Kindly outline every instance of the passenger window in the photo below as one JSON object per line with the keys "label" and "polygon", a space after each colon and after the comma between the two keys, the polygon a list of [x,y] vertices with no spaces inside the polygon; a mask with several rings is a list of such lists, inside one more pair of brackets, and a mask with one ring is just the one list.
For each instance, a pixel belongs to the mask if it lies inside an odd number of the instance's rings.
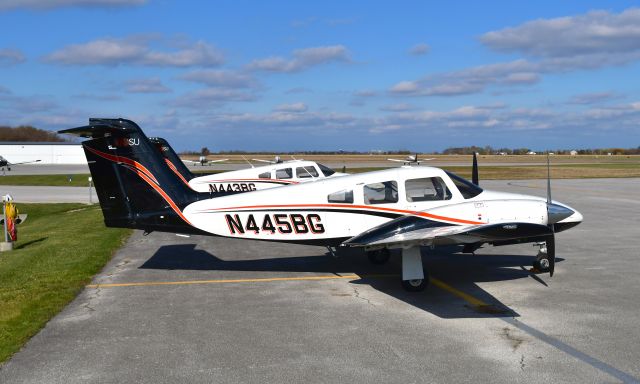
{"label": "passenger window", "polygon": [[271,177],[271,172],[267,172],[259,174],[259,178],[262,179],[270,179]]}
{"label": "passenger window", "polygon": [[353,191],[351,190],[342,190],[328,195],[328,202],[331,203],[353,203],[354,201],[353,195]]}
{"label": "passenger window", "polygon": [[315,167],[311,166],[307,166],[305,167],[297,167],[296,169],[296,173],[298,178],[305,178],[318,177],[318,173],[315,168]]}
{"label": "passenger window", "polygon": [[364,199],[365,204],[379,204],[394,203],[398,202],[398,190],[396,181],[387,181],[385,182],[375,183],[366,185],[363,187]]}
{"label": "passenger window", "polygon": [[289,179],[293,177],[293,173],[292,168],[287,168],[283,169],[280,169],[276,170],[276,179]]}
{"label": "passenger window", "polygon": [[440,177],[433,177],[429,178],[410,179],[405,181],[406,197],[408,202],[437,201],[444,200],[448,200],[452,197],[451,193],[444,182]]}

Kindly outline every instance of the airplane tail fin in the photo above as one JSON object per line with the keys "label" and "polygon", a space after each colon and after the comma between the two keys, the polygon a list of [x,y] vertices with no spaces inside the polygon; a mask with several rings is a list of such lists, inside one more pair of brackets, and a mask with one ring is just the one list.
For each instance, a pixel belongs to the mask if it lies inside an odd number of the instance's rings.
{"label": "airplane tail fin", "polygon": [[204,197],[192,190],[174,173],[170,171],[162,156],[135,122],[124,119],[99,119],[91,118],[89,125],[60,131],[59,133],[73,134],[89,139],[82,143],[107,227],[121,227],[154,231],[185,233],[199,233],[182,213],[183,209],[189,204]]}
{"label": "airplane tail fin", "polygon": [[194,178],[195,176],[187,167],[170,145],[166,139],[158,137],[149,137],[150,141],[155,145],[160,152],[164,158],[167,165],[181,180],[184,184],[188,185],[188,181]]}

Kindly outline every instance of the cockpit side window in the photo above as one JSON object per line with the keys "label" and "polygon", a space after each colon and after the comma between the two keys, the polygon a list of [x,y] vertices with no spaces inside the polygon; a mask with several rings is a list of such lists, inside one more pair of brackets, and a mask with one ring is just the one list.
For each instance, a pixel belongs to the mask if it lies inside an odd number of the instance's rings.
{"label": "cockpit side window", "polygon": [[269,171],[270,172],[266,172],[259,174],[258,178],[259,177],[261,179],[270,179],[271,177],[271,172]]}
{"label": "cockpit side window", "polygon": [[296,174],[298,178],[307,178],[318,177],[318,173],[314,166],[306,166],[304,167],[297,167],[296,170]]}
{"label": "cockpit side window", "polygon": [[483,192],[483,189],[478,186],[451,172],[445,171],[465,199],[469,199],[474,197],[478,195]]}
{"label": "cockpit side window", "polygon": [[408,179],[405,183],[406,197],[408,202],[436,201],[445,200],[451,200],[452,195],[441,177],[427,177],[429,178]]}
{"label": "cockpit side window", "polygon": [[350,203],[350,204],[354,202],[354,199],[353,190],[342,190],[329,194],[327,199],[329,203]]}
{"label": "cockpit side window", "polygon": [[334,174],[335,172],[335,171],[328,167],[322,164],[318,163],[317,164],[318,166],[326,178]]}
{"label": "cockpit side window", "polygon": [[280,169],[276,170],[276,179],[289,179],[293,177],[293,173],[292,168],[283,168],[285,169]]}
{"label": "cockpit side window", "polygon": [[398,190],[396,181],[387,181],[383,182],[368,184],[363,187],[364,200],[365,204],[381,204],[394,203],[398,202]]}

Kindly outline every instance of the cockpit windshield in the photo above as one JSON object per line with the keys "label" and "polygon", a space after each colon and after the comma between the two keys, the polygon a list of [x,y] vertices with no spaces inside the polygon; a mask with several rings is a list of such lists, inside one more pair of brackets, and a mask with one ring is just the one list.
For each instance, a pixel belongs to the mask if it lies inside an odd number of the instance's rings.
{"label": "cockpit windshield", "polygon": [[444,172],[449,176],[460,192],[465,199],[473,198],[481,193],[484,190],[478,186],[455,174],[447,171]]}
{"label": "cockpit windshield", "polygon": [[335,171],[328,167],[322,164],[318,163],[317,164],[318,166],[326,178],[334,174],[335,172]]}

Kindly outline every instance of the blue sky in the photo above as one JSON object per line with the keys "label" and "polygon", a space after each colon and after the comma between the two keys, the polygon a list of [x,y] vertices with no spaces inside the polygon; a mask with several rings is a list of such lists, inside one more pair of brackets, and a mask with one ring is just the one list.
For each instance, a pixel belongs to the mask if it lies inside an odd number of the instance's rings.
{"label": "blue sky", "polygon": [[501,147],[558,148],[633,147],[640,146],[640,8],[627,1],[448,2],[294,1],[52,0],[0,0],[0,125],[30,124],[45,129],[56,130],[85,124],[90,117],[126,117],[139,123],[148,135],[164,136],[179,150],[202,148],[287,151],[300,150],[373,149],[427,151],[469,145]]}

